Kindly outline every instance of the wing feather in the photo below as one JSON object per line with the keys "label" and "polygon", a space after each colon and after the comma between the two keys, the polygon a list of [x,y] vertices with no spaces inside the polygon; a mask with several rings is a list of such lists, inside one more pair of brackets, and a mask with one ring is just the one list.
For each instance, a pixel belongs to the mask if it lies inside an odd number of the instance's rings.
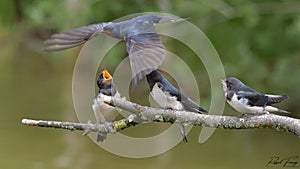
{"label": "wing feather", "polygon": [[105,26],[110,23],[102,23],[98,24],[95,24],[87,26],[85,26],[71,30],[52,35],[50,39],[45,41],[44,43],[48,46],[43,49],[46,51],[55,51],[62,50],[75,47],[80,45],[102,32],[104,26]]}

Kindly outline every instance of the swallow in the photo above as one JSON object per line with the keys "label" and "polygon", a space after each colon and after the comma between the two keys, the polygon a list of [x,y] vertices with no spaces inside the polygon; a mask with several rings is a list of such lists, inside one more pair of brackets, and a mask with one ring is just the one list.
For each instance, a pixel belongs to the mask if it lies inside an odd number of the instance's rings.
{"label": "swallow", "polygon": [[143,15],[127,20],[115,23],[110,22],[106,22],[80,27],[76,29],[71,30],[52,35],[50,39],[45,41],[45,44],[49,46],[43,49],[46,51],[55,51],[67,49],[72,48],[85,43],[89,40],[101,33],[103,33],[111,37],[123,40],[126,42],[126,48],[129,55],[130,64],[132,73],[132,89],[139,81],[153,70],[158,68],[164,60],[166,51],[164,46],[159,37],[154,26],[154,25],[159,23],[174,22],[180,21],[186,19],[183,19],[171,16]]}
{"label": "swallow", "polygon": [[[150,93],[153,98],[162,108],[175,110],[184,111],[184,110],[201,114],[208,111],[201,107],[188,97],[183,94],[168,81],[159,71],[155,70],[150,73],[150,74],[146,76],[147,82],[149,86],[150,90]],[[180,131],[183,138],[183,142],[186,143],[188,142],[185,132],[184,125],[180,123]]]}
{"label": "swallow", "polygon": [[277,108],[271,105],[273,104],[282,102],[288,99],[288,95],[278,95],[262,94],[258,92],[247,86],[238,79],[233,77],[231,77],[221,81],[222,82],[223,88],[226,99],[229,105],[239,112],[243,114],[242,115],[246,114],[250,114],[254,115],[259,114],[265,114],[271,112],[276,112],[289,113],[289,112]]}
{"label": "swallow", "polygon": [[[109,122],[116,118],[116,117],[120,111],[121,110],[111,105],[104,103],[104,96],[110,96],[118,98],[122,98],[117,88],[114,84],[113,82],[113,78],[106,69],[98,76],[97,81],[97,85],[99,89],[99,91],[95,98],[93,102],[92,108],[98,124],[102,124],[106,122]],[[100,133],[98,133],[97,140],[97,142],[103,142],[106,138],[106,134]]]}

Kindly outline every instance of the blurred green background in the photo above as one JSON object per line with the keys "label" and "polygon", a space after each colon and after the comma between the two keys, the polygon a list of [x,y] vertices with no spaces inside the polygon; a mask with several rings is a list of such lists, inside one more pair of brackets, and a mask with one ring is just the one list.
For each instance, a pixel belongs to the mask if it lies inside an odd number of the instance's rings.
{"label": "blurred green background", "polygon": [[[94,0],[81,1],[77,0],[10,0],[1,0],[0,5],[0,45],[1,49],[0,66],[0,87],[1,91],[0,104],[1,117],[0,162],[0,168],[13,168],[34,169],[71,168],[75,169],[88,168],[220,168],[264,168],[270,157],[277,156],[284,158],[300,154],[300,142],[299,138],[291,134],[270,129],[240,130],[225,130],[217,129],[211,138],[202,145],[197,142],[201,127],[195,127],[189,134],[189,144],[180,144],[164,154],[154,157],[142,159],[132,159],[117,156],[103,150],[87,137],[82,136],[80,132],[75,132],[24,126],[20,123],[22,118],[44,119],[66,121],[77,121],[72,100],[72,73],[80,47],[75,49],[60,52],[48,53],[41,51],[43,41],[49,38],[51,34],[89,24],[113,20],[130,14],[144,12],[164,12],[190,19],[189,21],[201,29],[211,41],[221,58],[227,76],[236,76],[250,86],[260,91],[277,94],[288,94],[291,99],[277,106],[291,112],[291,117],[300,118],[300,10],[300,2],[296,0],[283,1],[263,0],[228,1],[214,0],[185,1],[175,0],[158,0],[154,1],[140,0],[114,1]],[[183,50],[176,45],[183,45],[173,41],[165,44],[169,50],[179,55],[191,68],[198,79],[200,92],[204,107],[209,107],[210,87],[206,71],[199,60],[187,49]],[[111,57],[104,64],[109,69],[113,69],[126,55],[123,42],[115,54],[123,57]],[[148,132],[147,128],[143,125],[129,129],[128,133],[141,133]],[[237,113],[226,104],[225,115],[237,116]],[[273,166],[269,166],[265,168],[279,168]]]}

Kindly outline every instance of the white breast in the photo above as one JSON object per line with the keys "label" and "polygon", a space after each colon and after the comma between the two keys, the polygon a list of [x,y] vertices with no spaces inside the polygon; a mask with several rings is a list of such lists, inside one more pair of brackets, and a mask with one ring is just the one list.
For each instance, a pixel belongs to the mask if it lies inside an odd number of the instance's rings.
{"label": "white breast", "polygon": [[176,97],[172,97],[169,95],[165,93],[161,90],[159,88],[157,84],[155,84],[152,90],[151,95],[156,102],[163,108],[170,108],[176,110],[182,110],[184,109],[182,104],[180,103],[182,102],[177,101]]}
{"label": "white breast", "polygon": [[105,122],[109,122],[113,120],[118,114],[119,110],[116,108],[105,103],[104,102],[103,98],[100,96],[105,96],[101,94],[94,99],[94,100],[92,108],[93,108],[94,114],[96,118],[97,122],[101,124]]}

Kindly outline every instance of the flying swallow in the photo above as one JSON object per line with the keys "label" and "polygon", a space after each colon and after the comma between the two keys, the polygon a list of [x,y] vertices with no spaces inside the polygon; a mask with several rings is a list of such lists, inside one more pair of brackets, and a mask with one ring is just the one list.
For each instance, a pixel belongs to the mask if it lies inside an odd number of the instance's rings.
{"label": "flying swallow", "polygon": [[232,77],[231,77],[224,80],[222,80],[223,89],[225,94],[226,99],[229,105],[233,107],[234,109],[243,114],[263,114],[271,112],[275,112],[290,113],[272,106],[272,104],[279,103],[288,99],[288,95],[278,95],[262,94],[256,91],[242,83],[241,81],[236,78]]}
{"label": "flying swallow", "polygon": [[[94,100],[92,107],[98,124],[103,124],[103,123],[112,121],[118,114],[120,110],[117,108],[111,105],[105,104],[103,98],[106,94],[108,96],[112,96],[117,98],[121,98],[121,96],[113,82],[113,78],[106,69],[98,76],[97,83],[97,85],[99,89],[99,91],[95,99]],[[106,134],[98,133],[97,140],[97,142],[103,142],[106,138]]]}
{"label": "flying swallow", "polygon": [[[146,76],[148,84],[150,89],[150,93],[153,98],[162,108],[182,111],[184,110],[192,112],[199,113],[208,112],[203,108],[201,107],[193,101],[188,97],[183,94],[168,81],[159,71],[155,70],[150,73],[150,74]],[[180,128],[181,134],[183,138],[183,142],[187,143],[187,138],[185,132],[184,125],[180,123]]]}
{"label": "flying swallow", "polygon": [[115,23],[109,22],[105,22],[86,26],[52,35],[50,39],[45,41],[45,44],[49,46],[43,49],[46,51],[55,51],[67,49],[86,43],[87,41],[101,33],[103,33],[114,38],[120,39],[126,42],[127,51],[129,55],[130,63],[132,74],[132,83],[133,89],[139,81],[153,70],[157,69],[161,65],[164,60],[166,51],[164,46],[161,41],[154,27],[154,25],[159,23],[174,22],[180,21],[185,19],[183,19],[171,16],[143,15],[127,20]]}

